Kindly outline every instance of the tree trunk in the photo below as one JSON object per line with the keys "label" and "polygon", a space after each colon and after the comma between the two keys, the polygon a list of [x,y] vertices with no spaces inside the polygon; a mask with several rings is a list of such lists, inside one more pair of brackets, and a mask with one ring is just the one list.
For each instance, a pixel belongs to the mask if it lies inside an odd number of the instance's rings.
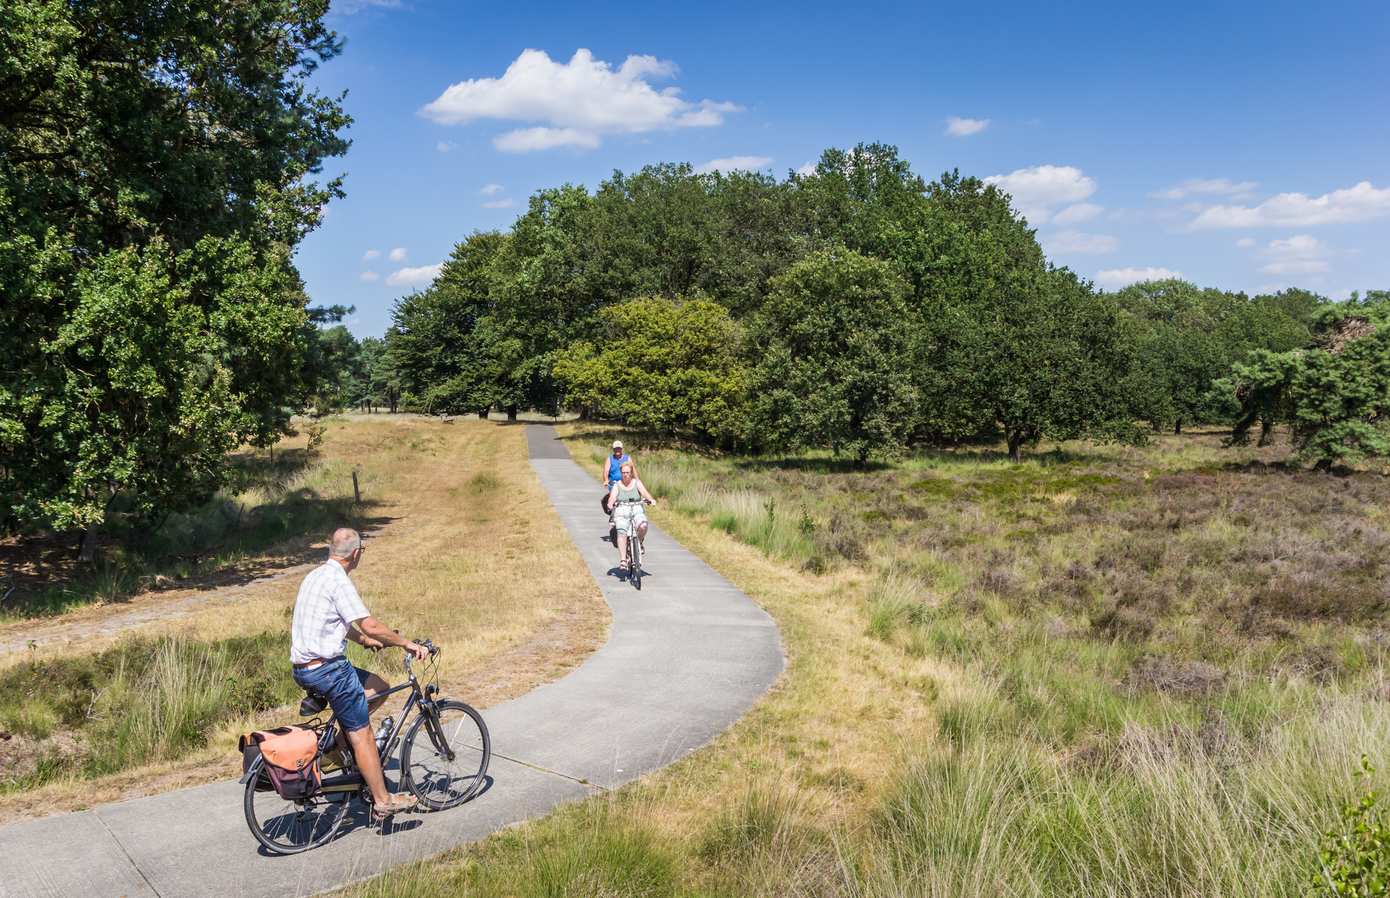
{"label": "tree trunk", "polygon": [[1016,463],[1021,460],[1021,454],[1020,450],[1024,439],[1023,433],[1016,431],[1010,431],[1007,438],[1008,442],[1008,452],[1010,461]]}
{"label": "tree trunk", "polygon": [[1261,418],[1261,433],[1257,443],[1257,447],[1263,448],[1269,443],[1273,428],[1273,420]]}
{"label": "tree trunk", "polygon": [[84,564],[93,564],[96,559],[98,529],[96,524],[90,526],[84,531],[78,554],[78,562]]}
{"label": "tree trunk", "polygon": [[1182,419],[1176,419],[1174,426],[1174,435],[1181,435],[1182,431]]}
{"label": "tree trunk", "polygon": [[511,406],[506,409],[508,423],[509,422],[515,423],[518,419],[518,413],[519,411],[517,406]]}

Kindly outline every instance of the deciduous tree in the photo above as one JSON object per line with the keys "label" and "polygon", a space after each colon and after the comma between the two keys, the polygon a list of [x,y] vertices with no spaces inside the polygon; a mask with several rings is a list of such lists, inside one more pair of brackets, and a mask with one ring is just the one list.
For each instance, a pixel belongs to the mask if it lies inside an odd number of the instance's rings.
{"label": "deciduous tree", "polygon": [[842,247],[814,252],[772,281],[769,295],[753,324],[750,351],[754,365],[750,386],[753,439],[774,450],[822,446],[864,462],[872,455],[892,455],[903,448],[917,400],[907,360],[910,343],[906,323],[906,285],[889,264]]}
{"label": "deciduous tree", "polygon": [[263,446],[276,439],[313,386],[305,382],[306,298],[291,255],[339,185],[312,181],[323,159],[346,151],[339,133],[349,122],[337,99],[321,96],[306,84],[317,64],[338,54],[340,41],[323,23],[327,0],[252,0],[232,4],[202,0],[179,3],[18,0],[0,4],[0,379],[0,501],[9,509],[6,527],[89,527],[102,523],[113,496],[124,495],[134,513],[149,516],[199,500],[222,481],[224,452],[244,440]]}
{"label": "deciduous tree", "polygon": [[746,431],[746,369],[742,360],[739,329],[724,307],[709,299],[672,300],[658,297],[636,299],[601,310],[595,339],[576,342],[559,356],[554,372],[571,404],[628,425],[672,432],[686,432],[713,443],[734,444]]}

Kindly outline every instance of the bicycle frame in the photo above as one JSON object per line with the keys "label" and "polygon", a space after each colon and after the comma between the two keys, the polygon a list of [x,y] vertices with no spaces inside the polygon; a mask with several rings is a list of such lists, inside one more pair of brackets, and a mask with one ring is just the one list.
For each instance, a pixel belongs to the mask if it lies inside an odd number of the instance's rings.
{"label": "bicycle frame", "polygon": [[[451,762],[455,760],[456,754],[440,732],[432,696],[437,693],[437,686],[432,681],[422,689],[412,669],[409,655],[404,661],[408,681],[373,695],[371,701],[381,700],[395,693],[407,690],[412,690],[379,751],[382,767],[395,748],[414,709],[426,718],[425,727],[436,749]],[[325,778],[318,793],[357,791],[363,784],[349,745],[346,756],[354,759],[351,771],[345,767],[342,774]],[[330,706],[330,715],[319,736],[319,753],[331,750],[341,728]],[[260,774],[265,761],[258,757],[237,782],[244,784]]]}

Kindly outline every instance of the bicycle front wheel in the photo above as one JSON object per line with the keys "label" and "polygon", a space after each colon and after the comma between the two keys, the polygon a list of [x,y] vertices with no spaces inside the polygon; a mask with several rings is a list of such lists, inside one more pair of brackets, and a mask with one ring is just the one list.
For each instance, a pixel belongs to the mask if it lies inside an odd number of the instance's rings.
{"label": "bicycle front wheel", "polygon": [[629,540],[632,576],[636,589],[640,591],[642,587],[642,549],[641,538],[635,533]]}
{"label": "bicycle front wheel", "polygon": [[404,739],[401,752],[401,761],[405,784],[424,806],[432,810],[441,810],[459,805],[475,795],[483,784],[491,754],[490,737],[482,716],[474,709],[462,701],[444,700],[434,703],[434,715],[426,708],[413,723]]}
{"label": "bicycle front wheel", "polygon": [[349,793],[321,793],[302,801],[288,801],[274,791],[269,776],[262,765],[257,774],[247,781],[244,796],[244,808],[247,824],[256,840],[270,853],[284,855],[299,853],[325,844],[335,836],[347,818],[348,805],[352,797]]}

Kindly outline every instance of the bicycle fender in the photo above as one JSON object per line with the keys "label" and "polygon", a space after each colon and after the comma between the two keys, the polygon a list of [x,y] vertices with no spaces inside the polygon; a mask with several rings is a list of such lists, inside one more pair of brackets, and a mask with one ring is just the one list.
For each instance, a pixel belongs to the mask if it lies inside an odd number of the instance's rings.
{"label": "bicycle fender", "polygon": [[237,782],[244,785],[260,773],[261,769],[265,762],[263,757],[257,757],[251,764],[243,775]]}

